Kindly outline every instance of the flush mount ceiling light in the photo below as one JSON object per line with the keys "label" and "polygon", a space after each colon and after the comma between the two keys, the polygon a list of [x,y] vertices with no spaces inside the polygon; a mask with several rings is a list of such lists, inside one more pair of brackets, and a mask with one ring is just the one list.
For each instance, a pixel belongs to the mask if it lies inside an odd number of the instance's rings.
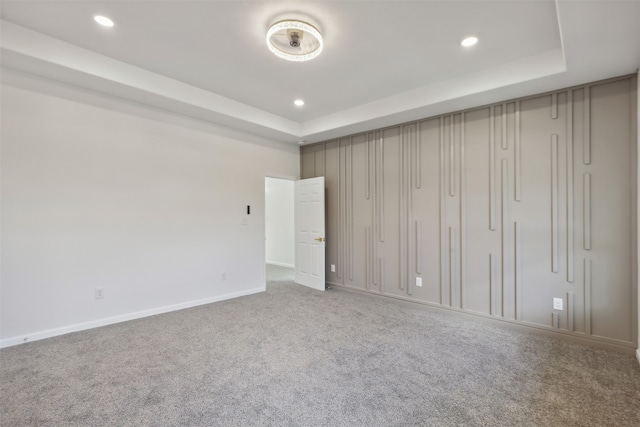
{"label": "flush mount ceiling light", "polygon": [[266,36],[266,42],[269,49],[277,56],[286,60],[299,62],[311,60],[319,55],[323,48],[323,38],[319,31],[311,25],[305,22],[297,20],[284,20],[273,24],[269,29]]}
{"label": "flush mount ceiling light", "polygon": [[101,25],[107,27],[112,27],[114,26],[114,22],[110,19],[107,17],[99,15],[95,15],[97,16],[94,16],[94,20]]}
{"label": "flush mount ceiling light", "polygon": [[304,101],[300,99],[296,99],[294,102],[295,105],[300,107],[301,105],[302,107],[305,103]]}
{"label": "flush mount ceiling light", "polygon": [[478,38],[476,37],[468,37],[463,40],[462,39],[461,45],[467,47],[473,46],[474,45],[478,42]]}

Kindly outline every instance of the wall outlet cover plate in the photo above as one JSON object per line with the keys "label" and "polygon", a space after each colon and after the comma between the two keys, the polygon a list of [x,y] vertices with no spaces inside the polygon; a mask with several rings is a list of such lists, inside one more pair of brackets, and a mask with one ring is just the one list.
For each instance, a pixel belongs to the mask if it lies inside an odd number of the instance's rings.
{"label": "wall outlet cover plate", "polygon": [[563,310],[563,299],[561,298],[553,298],[553,308],[556,310]]}

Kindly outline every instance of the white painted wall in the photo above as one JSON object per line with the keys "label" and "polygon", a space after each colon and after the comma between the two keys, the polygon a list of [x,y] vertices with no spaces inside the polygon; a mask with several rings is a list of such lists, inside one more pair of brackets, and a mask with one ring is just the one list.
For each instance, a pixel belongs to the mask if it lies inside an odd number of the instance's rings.
{"label": "white painted wall", "polygon": [[[637,112],[637,130],[636,134],[638,151],[638,169],[637,177],[638,181],[637,190],[637,203],[640,203],[640,68],[638,73],[636,93],[637,91],[637,102],[636,106]],[[640,363],[640,283],[637,283],[637,293],[638,303],[636,312],[638,317],[638,348],[636,352],[636,356],[639,363]],[[640,245],[640,204],[637,209],[638,214],[637,231],[638,235],[636,239],[636,245]],[[637,277],[636,279],[640,278],[640,247],[637,251],[638,254]]]}
{"label": "white painted wall", "polygon": [[[299,177],[299,147],[286,145],[156,111],[112,98],[3,70],[1,109],[2,247],[0,347],[91,327],[265,290],[265,264],[264,175]],[[95,288],[104,288],[104,299],[94,299]],[[247,226],[242,224],[248,204],[252,207]]]}
{"label": "white painted wall", "polygon": [[266,178],[265,184],[266,248],[266,262],[272,264],[290,267],[294,267],[295,263],[294,224],[294,181],[290,180],[271,178]]}

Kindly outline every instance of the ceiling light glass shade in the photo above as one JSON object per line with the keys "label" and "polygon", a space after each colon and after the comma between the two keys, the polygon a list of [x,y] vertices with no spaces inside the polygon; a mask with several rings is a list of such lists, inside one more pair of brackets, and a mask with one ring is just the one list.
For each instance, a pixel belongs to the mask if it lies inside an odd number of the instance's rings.
{"label": "ceiling light glass shade", "polygon": [[286,60],[299,62],[311,60],[316,57],[322,52],[323,46],[323,39],[321,34],[316,28],[305,22],[296,20],[286,20],[277,22],[270,27],[266,36],[266,42],[269,49],[277,56]]}

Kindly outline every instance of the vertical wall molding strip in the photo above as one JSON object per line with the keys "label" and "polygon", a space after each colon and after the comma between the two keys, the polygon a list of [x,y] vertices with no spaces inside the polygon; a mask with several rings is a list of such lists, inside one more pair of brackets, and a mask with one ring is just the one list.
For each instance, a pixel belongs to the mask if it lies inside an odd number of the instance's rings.
{"label": "vertical wall molding strip", "polygon": [[345,183],[344,174],[344,152],[343,145],[340,139],[338,139],[338,184],[339,188],[338,193],[338,217],[340,218],[340,222],[338,226],[338,237],[337,241],[338,253],[338,258],[336,262],[336,275],[338,279],[342,279],[342,269],[344,264],[344,230],[345,226],[344,203],[344,187]]}
{"label": "vertical wall molding strip", "polygon": [[374,227],[369,227],[369,234],[370,256],[371,254],[370,261],[370,270],[372,281],[371,279],[373,285],[376,286],[375,276],[376,272],[375,264],[375,260],[377,256],[377,252],[374,235]]}
{"label": "vertical wall molding strip", "polygon": [[[406,190],[410,192],[415,183],[415,152],[414,141],[412,137],[412,125],[406,125],[401,128],[403,129],[402,134],[403,145],[402,152],[403,158],[406,162],[406,167],[407,171],[405,172],[407,176],[406,181]],[[404,187],[402,191],[405,191]]]}
{"label": "vertical wall molding strip", "polygon": [[448,238],[449,253],[449,305],[454,308],[455,294],[454,296],[455,286],[455,273],[456,269],[455,264],[455,233],[453,227],[449,226],[448,231],[449,239]]}
{"label": "vertical wall molding strip", "polygon": [[575,332],[574,311],[575,313],[575,296],[573,292],[567,292],[567,327],[570,332]]}
{"label": "vertical wall molding strip", "polygon": [[495,185],[495,106],[490,107],[490,125],[489,148],[489,230],[495,230],[496,226],[495,195],[496,190]]}
{"label": "vertical wall molding strip", "polygon": [[[412,238],[415,239],[415,235],[411,233],[412,224],[414,223],[414,204],[413,206],[414,193],[413,189],[410,185],[407,189],[408,196],[407,225],[406,232],[408,236],[408,260],[415,249],[415,244]],[[418,144],[420,136],[419,130],[420,126],[419,122],[414,125],[412,136],[413,138],[413,146],[415,149],[412,154],[416,159],[416,174],[419,168],[419,157],[415,154],[419,151]],[[411,270],[412,266],[410,261],[408,261],[407,269],[408,275],[408,289],[412,295],[415,285],[415,277],[413,274],[409,274]]]}
{"label": "vertical wall molding strip", "polygon": [[398,147],[400,154],[400,169],[399,173],[400,177],[399,184],[399,194],[400,202],[398,207],[399,217],[399,227],[398,231],[399,241],[399,278],[398,287],[400,290],[404,290],[405,279],[406,272],[405,268],[406,261],[405,244],[407,239],[405,226],[407,201],[406,198],[406,191],[407,187],[406,178],[407,171],[406,146],[408,142],[408,129],[406,126],[402,126],[400,134],[400,143]]}
{"label": "vertical wall molding strip", "polygon": [[507,150],[508,148],[507,133],[507,104],[503,103],[501,108],[502,118],[501,124],[502,126],[502,131],[501,146],[503,150]]}
{"label": "vertical wall molding strip", "polygon": [[584,315],[585,333],[588,335],[592,335],[591,314],[592,305],[591,300],[591,259],[584,258],[583,263],[583,281],[584,303]]}
{"label": "vertical wall molding strip", "polygon": [[440,116],[439,123],[439,145],[440,163],[439,168],[440,190],[439,194],[440,198],[439,202],[440,214],[439,222],[440,234],[439,244],[440,254],[440,304],[444,305],[445,288],[447,279],[446,268],[447,263],[446,246],[446,224],[445,197],[446,186],[445,182],[446,172],[445,154],[444,131],[444,118]]}
{"label": "vertical wall molding strip", "polygon": [[584,90],[584,109],[583,111],[584,115],[583,154],[583,161],[585,165],[591,164],[591,138],[590,133],[591,129],[590,122],[591,115],[590,100],[590,87],[586,86]]}
{"label": "vertical wall molding strip", "polygon": [[370,262],[371,264],[370,255],[371,257],[370,250],[370,244],[369,240],[370,234],[370,227],[366,226],[365,229],[365,285],[365,289],[370,290]]}
{"label": "vertical wall molding strip", "polygon": [[449,117],[449,196],[455,196],[455,152],[454,129],[454,114]]}
{"label": "vertical wall molding strip", "polygon": [[554,92],[551,97],[551,118],[553,119],[557,119],[558,117],[558,107],[557,94],[558,93]]}
{"label": "vertical wall molding strip", "polygon": [[421,275],[422,273],[422,241],[421,237],[422,233],[422,222],[419,220],[415,220],[415,240],[416,244],[415,267],[416,274]]}
{"label": "vertical wall molding strip", "polygon": [[370,167],[371,163],[370,162],[370,149],[371,133],[367,134],[367,138],[365,146],[365,151],[366,149],[365,155],[367,176],[366,179],[366,199],[369,200],[370,198],[370,177],[371,179]]}
{"label": "vertical wall molding strip", "polygon": [[348,164],[348,142],[341,147],[342,166],[341,177],[340,181],[342,185],[342,207],[343,223],[341,239],[342,255],[340,261],[343,278],[345,283],[348,279],[349,255],[349,217],[348,194],[349,177]]}
{"label": "vertical wall molding strip", "polygon": [[[375,240],[375,225],[369,228],[369,235],[370,253],[371,255],[370,262],[371,282],[374,287],[379,286],[379,282],[377,279],[377,267],[376,263],[377,257],[377,251],[378,253],[377,246]],[[379,291],[379,287],[377,290]]]}
{"label": "vertical wall molding strip", "polygon": [[558,192],[558,135],[554,133],[551,137],[551,244],[551,271],[557,274],[558,270],[559,259],[558,246],[559,233],[558,220],[558,205],[559,201]]}
{"label": "vertical wall molding strip", "polygon": [[516,221],[514,221],[514,277],[514,301],[515,311],[514,318],[517,320],[521,320],[522,303],[521,280],[521,259],[520,243],[521,237],[520,224]]}
{"label": "vertical wall molding strip", "polygon": [[583,176],[583,192],[584,190],[583,199],[583,240],[584,244],[583,246],[585,250],[591,250],[592,246],[591,245],[591,174],[587,172]]}
{"label": "vertical wall molding strip", "polygon": [[567,172],[567,204],[566,208],[567,212],[567,281],[573,283],[575,279],[574,274],[575,253],[574,248],[575,244],[574,239],[574,186],[574,168],[573,164],[574,160],[573,121],[573,90],[569,90],[567,96],[567,150],[566,154],[567,162],[566,168]]}
{"label": "vertical wall molding strip", "polygon": [[344,176],[343,167],[344,159],[342,142],[339,138],[337,142],[338,148],[338,184],[339,188],[338,193],[338,216],[340,219],[338,226],[338,240],[337,244],[338,250],[338,256],[336,270],[336,275],[338,279],[342,279],[342,267],[344,264],[344,229],[345,225],[344,216],[344,200],[343,202],[344,194]]}
{"label": "vertical wall molding strip", "polygon": [[354,163],[353,158],[353,140],[351,137],[349,140],[349,162],[350,174],[349,178],[350,180],[349,203],[349,219],[350,223],[349,230],[349,279],[353,282],[354,258],[354,217],[353,213],[354,209],[354,197],[353,174],[354,167],[353,166]]}
{"label": "vertical wall molding strip", "polygon": [[318,152],[319,151],[314,151],[313,177],[325,176],[326,166],[326,154],[325,143],[321,143],[322,147],[321,154],[322,173],[319,173],[317,166],[318,164],[317,160]]}
{"label": "vertical wall molding strip", "polygon": [[380,236],[380,241],[383,242],[385,241],[385,224],[384,217],[385,209],[384,211],[385,203],[385,154],[384,147],[385,143],[384,138],[384,133],[381,131],[380,136],[381,167],[380,172],[381,177],[380,196],[380,229],[381,227]]}
{"label": "vertical wall molding strip", "polygon": [[379,177],[378,196],[378,230],[379,234],[378,238],[380,242],[384,242],[384,140],[383,133],[380,131],[378,147],[379,159],[379,168],[375,177]]}
{"label": "vertical wall molding strip", "polygon": [[460,308],[466,309],[466,259],[465,255],[466,241],[466,173],[465,145],[466,143],[465,136],[465,114],[463,111],[460,115],[460,172],[459,182],[460,188],[460,202],[459,221],[460,225],[459,242],[459,260]]}
{"label": "vertical wall molding strip", "polygon": [[520,101],[516,101],[515,106],[515,126],[514,133],[515,131],[514,170],[515,186],[514,193],[515,201],[521,201],[521,132],[520,125],[521,127],[520,118]]}
{"label": "vertical wall molding strip", "polygon": [[343,256],[341,257],[342,273],[344,277],[345,283],[349,276],[348,274],[349,266],[349,206],[348,201],[349,179],[349,173],[348,162],[349,158],[348,153],[348,142],[345,142],[341,149],[342,163],[341,182],[343,187],[342,190],[342,208],[344,223],[342,231],[341,242],[343,252]]}
{"label": "vertical wall molding strip", "polygon": [[422,167],[421,158],[421,122],[417,122],[417,128],[415,141],[416,147],[415,157],[416,167],[416,175],[417,173],[416,182],[416,188],[419,189],[421,188],[421,171]]}
{"label": "vertical wall molding strip", "polygon": [[502,234],[501,239],[501,285],[500,308],[500,315],[504,317],[505,315],[505,294],[507,286],[508,274],[508,229],[507,225],[508,217],[508,163],[508,159],[501,159],[501,230]]}
{"label": "vertical wall molding strip", "polygon": [[380,291],[379,270],[379,263],[377,262],[378,258],[379,248],[377,243],[378,237],[376,234],[379,230],[379,189],[380,185],[379,178],[379,153],[377,141],[380,132],[377,132],[372,135],[372,141],[374,160],[374,181],[372,210],[373,214],[373,219],[371,237],[372,254],[373,282],[374,286],[378,286],[378,291]]}
{"label": "vertical wall molding strip", "polygon": [[408,141],[406,149],[408,153],[409,177],[407,182],[409,190],[415,185],[416,180],[416,166],[415,151],[416,153],[415,142],[412,133],[413,130],[411,126],[407,126]]}
{"label": "vertical wall molding strip", "polygon": [[489,289],[490,311],[490,315],[496,315],[496,293],[495,286],[496,278],[495,257],[493,253],[489,253]]}
{"label": "vertical wall molding strip", "polygon": [[407,173],[407,179],[406,186],[404,190],[407,194],[406,220],[403,232],[406,237],[405,245],[406,251],[406,262],[404,270],[406,274],[407,286],[407,293],[413,296],[413,287],[415,283],[413,276],[411,265],[412,237],[416,236],[410,232],[413,227],[413,222],[411,214],[413,211],[413,201],[412,197],[413,191],[413,181],[415,181],[415,172],[417,168],[414,162],[416,149],[415,144],[418,138],[414,131],[419,124],[415,124],[408,127],[409,135],[409,140],[406,145],[407,157],[407,163],[409,166],[409,170]]}

